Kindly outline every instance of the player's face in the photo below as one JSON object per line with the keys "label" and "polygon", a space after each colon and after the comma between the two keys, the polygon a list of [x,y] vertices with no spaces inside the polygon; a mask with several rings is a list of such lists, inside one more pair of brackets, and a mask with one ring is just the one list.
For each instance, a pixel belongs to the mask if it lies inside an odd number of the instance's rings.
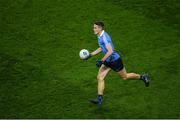
{"label": "player's face", "polygon": [[95,24],[94,24],[93,28],[94,32],[95,35],[96,33],[96,35],[100,33],[101,33],[102,29],[101,27]]}

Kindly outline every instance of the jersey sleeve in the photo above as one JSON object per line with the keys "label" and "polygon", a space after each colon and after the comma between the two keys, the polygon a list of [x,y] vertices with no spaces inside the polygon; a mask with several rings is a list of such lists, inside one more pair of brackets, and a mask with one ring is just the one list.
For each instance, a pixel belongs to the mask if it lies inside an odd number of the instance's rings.
{"label": "jersey sleeve", "polygon": [[111,38],[107,35],[104,34],[103,37],[103,41],[106,46],[108,44],[111,43]]}

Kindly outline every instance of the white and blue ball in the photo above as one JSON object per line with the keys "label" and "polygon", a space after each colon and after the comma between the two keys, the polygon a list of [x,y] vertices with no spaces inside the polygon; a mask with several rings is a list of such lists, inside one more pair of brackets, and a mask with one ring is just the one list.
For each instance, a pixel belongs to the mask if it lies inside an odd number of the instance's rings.
{"label": "white and blue ball", "polygon": [[79,53],[79,55],[81,59],[85,59],[89,57],[90,54],[88,50],[84,49],[82,49]]}

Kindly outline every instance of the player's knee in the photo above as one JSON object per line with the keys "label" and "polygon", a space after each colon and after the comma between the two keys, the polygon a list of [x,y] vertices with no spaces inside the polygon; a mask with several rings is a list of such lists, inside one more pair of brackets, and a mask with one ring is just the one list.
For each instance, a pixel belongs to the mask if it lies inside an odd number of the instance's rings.
{"label": "player's knee", "polygon": [[103,81],[103,78],[102,77],[98,75],[97,78],[98,81]]}
{"label": "player's knee", "polygon": [[127,77],[122,77],[123,80],[127,80]]}
{"label": "player's knee", "polygon": [[128,79],[127,76],[122,76],[120,77],[124,80],[127,80]]}

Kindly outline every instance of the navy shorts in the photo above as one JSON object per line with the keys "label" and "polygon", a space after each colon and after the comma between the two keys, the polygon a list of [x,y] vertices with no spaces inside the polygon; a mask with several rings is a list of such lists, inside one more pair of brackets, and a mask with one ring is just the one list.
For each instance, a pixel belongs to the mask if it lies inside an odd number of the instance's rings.
{"label": "navy shorts", "polygon": [[121,71],[124,67],[123,63],[121,58],[118,58],[118,59],[114,61],[108,62],[105,61],[104,64],[105,66],[110,68],[116,72],[117,72]]}

